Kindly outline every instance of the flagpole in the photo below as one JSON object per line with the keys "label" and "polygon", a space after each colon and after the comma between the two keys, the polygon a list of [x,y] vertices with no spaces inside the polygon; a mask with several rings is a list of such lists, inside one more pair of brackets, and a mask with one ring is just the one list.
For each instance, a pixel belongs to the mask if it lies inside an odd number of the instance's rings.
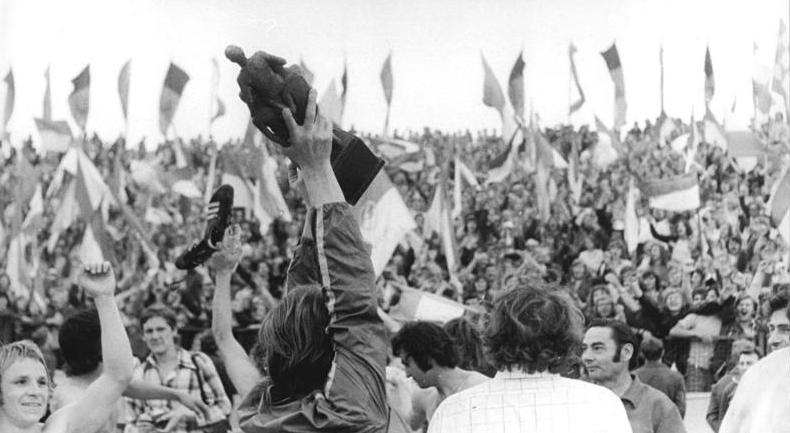
{"label": "flagpole", "polygon": [[568,111],[567,109],[566,122],[568,124],[570,124],[571,113],[570,109],[571,105],[573,77],[572,65],[569,65],[569,77],[568,84],[567,103]]}
{"label": "flagpole", "polygon": [[385,137],[388,136],[389,127],[390,113],[390,104],[387,105],[387,110],[385,119],[384,130],[383,134]]}

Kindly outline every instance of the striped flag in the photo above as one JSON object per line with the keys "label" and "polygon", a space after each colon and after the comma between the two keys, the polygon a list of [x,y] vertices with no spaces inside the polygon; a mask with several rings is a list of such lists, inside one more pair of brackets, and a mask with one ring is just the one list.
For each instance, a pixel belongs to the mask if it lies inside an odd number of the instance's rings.
{"label": "striped flag", "polygon": [[171,124],[181,98],[184,88],[189,80],[189,75],[175,64],[171,63],[169,67],[165,78],[160,100],[160,109],[159,124],[160,130],[164,136],[167,136],[167,131]]}
{"label": "striped flag", "polygon": [[524,116],[524,79],[523,72],[525,65],[522,56],[524,52],[520,52],[511,71],[508,84],[508,93],[509,99],[517,117],[523,120]]}
{"label": "striped flag", "polygon": [[784,21],[780,19],[780,24],[776,49],[775,63],[771,89],[775,92],[781,95],[784,99],[786,105],[788,102],[788,92],[785,84],[787,80],[789,71],[788,70],[789,65],[788,52],[787,29]]}
{"label": "striped flag", "polygon": [[333,124],[339,127],[342,125],[342,112],[343,110],[341,97],[338,93],[335,81],[333,78],[322,96],[319,103],[319,109],[326,118],[332,121]]}
{"label": "striped flag", "polygon": [[43,103],[43,109],[42,118],[45,120],[52,120],[51,101],[51,97],[50,74],[50,67],[48,66],[45,72],[45,79],[46,83],[45,92]]}
{"label": "striped flag", "polygon": [[401,291],[398,304],[393,306],[389,313],[392,318],[399,321],[405,322],[417,320],[425,320],[434,322],[445,323],[453,319],[463,316],[466,311],[474,311],[469,307],[444,297],[431,293],[400,285],[395,285]]}
{"label": "striped flag", "polygon": [[73,138],[71,129],[66,121],[55,121],[37,118],[35,119],[36,126],[41,138],[41,149],[45,152],[54,152],[63,153],[68,150]]}
{"label": "striped flag", "polygon": [[706,106],[709,104],[713,97],[715,92],[715,84],[714,75],[710,53],[709,47],[706,47],[705,60],[704,66],[705,82],[704,89],[705,87],[705,100]]}
{"label": "striped flag", "polygon": [[15,100],[15,84],[12,70],[9,69],[9,71],[4,80],[5,85],[5,89],[3,97],[4,101],[3,107],[2,126],[2,132],[0,135],[1,140],[7,130],[7,125],[13,111]]}
{"label": "striped flag", "polygon": [[575,88],[576,88],[579,95],[579,99],[572,103],[569,108],[569,114],[573,113],[581,108],[585,101],[585,96],[580,84],[578,77],[577,69],[575,63],[574,55],[577,51],[577,49],[572,42],[569,46],[568,55],[569,55],[572,78],[575,84]]}
{"label": "striped flag", "polygon": [[636,204],[638,192],[635,186],[634,178],[632,178],[629,184],[629,188],[627,192],[624,219],[624,233],[623,233],[627,248],[629,254],[633,255],[636,251],[639,241],[639,219],[636,210]]}
{"label": "striped flag", "polygon": [[129,91],[130,73],[130,69],[131,59],[129,59],[123,66],[119,74],[118,83],[118,91],[120,99],[122,111],[123,111],[124,119],[128,119],[128,101]]}
{"label": "striped flag", "polygon": [[703,136],[706,143],[719,147],[724,150],[728,150],[728,145],[725,132],[723,128],[709,109],[706,109],[706,114],[704,120],[704,125]]}
{"label": "striped flag", "polygon": [[457,257],[455,234],[451,217],[451,210],[447,198],[447,175],[446,170],[448,166],[446,163],[440,175],[440,179],[435,189],[431,205],[424,216],[424,234],[430,237],[433,233],[437,233],[442,244],[448,270],[451,276],[455,274],[456,266],[458,262]]}
{"label": "striped flag", "polygon": [[767,205],[769,212],[771,223],[774,227],[778,227],[787,214],[790,209],[790,171],[786,168],[784,173],[772,188],[771,196]]}
{"label": "striped flag", "polygon": [[87,263],[106,260],[114,263],[116,262],[113,251],[112,242],[107,233],[99,206],[102,202],[94,203],[91,199],[83,169],[83,165],[87,163],[87,159],[78,158],[77,163],[77,173],[75,177],[75,190],[74,188],[75,199],[79,207],[80,212],[86,223],[85,231],[83,237],[81,248],[81,256],[83,263]]}
{"label": "striped flag", "polygon": [[358,221],[363,238],[369,246],[375,275],[379,276],[386,266],[398,244],[409,231],[416,229],[416,224],[409,210],[400,194],[390,180],[386,173],[382,170],[376,176],[371,184],[354,207],[354,214]]}
{"label": "striped flag", "polygon": [[454,174],[453,197],[453,204],[452,217],[455,218],[461,215],[462,211],[462,184],[465,182],[479,191],[480,186],[476,178],[469,168],[456,156],[454,160]]}
{"label": "striped flag", "polygon": [[483,103],[487,106],[494,108],[499,112],[500,116],[504,116],[504,108],[506,103],[504,95],[500,85],[497,79],[482,53],[481,54],[482,63],[484,71],[483,96]]}
{"label": "striped flag", "polygon": [[614,118],[614,126],[617,130],[626,123],[626,114],[627,106],[625,96],[625,91],[623,71],[616,45],[613,43],[611,47],[601,54],[604,59],[615,87]]}
{"label": "striped flag", "polygon": [[510,137],[506,149],[488,163],[488,173],[485,184],[502,182],[512,172],[515,162],[515,158],[517,154],[517,149],[524,139],[521,128],[517,128]]}
{"label": "striped flag", "polygon": [[300,58],[300,66],[302,74],[302,76],[308,84],[312,86],[312,84],[314,80],[314,75],[309,68],[308,68],[303,59]]}
{"label": "striped flag", "polygon": [[384,94],[387,105],[387,109],[384,128],[384,136],[388,135],[391,104],[393,93],[393,77],[391,61],[392,53],[391,51],[387,57],[380,73],[380,81],[381,81]]}
{"label": "striped flag", "polygon": [[621,147],[618,139],[614,133],[596,116],[595,117],[596,128],[598,135],[598,142],[597,142],[593,152],[593,162],[599,167],[604,167],[617,159],[622,153]]}
{"label": "striped flag", "polygon": [[89,112],[90,80],[90,67],[88,64],[80,73],[79,75],[72,80],[73,90],[68,98],[68,102],[73,119],[83,132],[86,130],[87,117]]}
{"label": "striped flag", "polygon": [[695,170],[685,174],[666,179],[658,179],[644,182],[639,188],[645,196],[649,198],[649,204],[651,208],[673,211],[683,211],[696,209],[700,207],[698,177]]}

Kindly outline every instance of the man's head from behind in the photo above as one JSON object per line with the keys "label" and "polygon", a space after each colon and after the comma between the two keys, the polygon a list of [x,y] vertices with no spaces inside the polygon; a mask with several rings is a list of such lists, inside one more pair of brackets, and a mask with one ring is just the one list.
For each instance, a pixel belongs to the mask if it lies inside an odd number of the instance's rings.
{"label": "man's head from behind", "polygon": [[177,318],[175,312],[169,308],[163,305],[154,305],[143,310],[140,316],[140,322],[143,334],[143,340],[152,354],[156,356],[160,356],[175,348],[177,332],[176,325]]}
{"label": "man's head from behind", "polygon": [[629,364],[636,361],[637,353],[636,340],[629,326],[620,321],[609,319],[596,319],[590,323],[584,336],[582,360],[588,372],[588,376],[595,382],[605,382],[615,380],[619,375],[629,371]]}
{"label": "man's head from behind", "polygon": [[647,361],[656,361],[660,360],[664,350],[663,344],[661,340],[656,338],[644,338],[640,345],[640,351],[644,356]]}
{"label": "man's head from behind", "polygon": [[558,290],[536,285],[529,285],[516,288],[501,295],[495,302],[484,337],[484,342],[490,360],[496,369],[500,371],[522,370],[531,373],[548,371],[554,373],[565,372],[568,358],[580,342],[583,323],[583,316],[567,296]]}
{"label": "man's head from behind", "polygon": [[95,308],[78,312],[65,320],[60,328],[59,337],[59,345],[67,367],[65,372],[70,376],[78,376],[93,372],[98,368],[102,360],[101,349],[101,329],[98,314]]}
{"label": "man's head from behind", "polygon": [[405,367],[407,377],[412,377],[422,389],[438,385],[437,378],[439,371],[442,367],[451,369],[457,366],[458,358],[454,342],[448,333],[440,326],[434,323],[423,321],[418,321],[405,324],[392,339],[392,345],[393,353],[400,357]]}
{"label": "man's head from behind", "polygon": [[325,333],[329,322],[329,314],[321,288],[317,286],[302,286],[289,291],[281,301],[264,319],[259,332],[258,343],[263,349],[261,354],[265,359],[264,363],[278,394],[293,397],[304,396],[321,387],[325,382],[330,369],[333,357],[332,339]]}
{"label": "man's head from behind", "polygon": [[788,299],[783,296],[776,295],[769,300],[770,312],[768,323],[769,336],[767,341],[768,351],[773,351],[785,347],[790,346],[790,307],[788,307]]}

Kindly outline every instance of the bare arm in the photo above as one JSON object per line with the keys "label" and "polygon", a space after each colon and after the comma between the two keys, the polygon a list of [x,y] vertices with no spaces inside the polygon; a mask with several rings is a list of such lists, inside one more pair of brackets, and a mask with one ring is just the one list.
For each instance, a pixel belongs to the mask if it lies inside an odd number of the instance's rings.
{"label": "bare arm", "polygon": [[97,309],[101,326],[101,340],[103,365],[102,374],[87,389],[83,396],[76,402],[60,410],[53,415],[53,423],[65,422],[67,432],[80,433],[90,431],[95,431],[104,423],[115,408],[116,403],[131,380],[133,371],[133,357],[129,341],[113,296],[116,282],[111,266],[107,261],[101,264],[88,265],[80,279],[81,284],[94,298],[94,302]]}
{"label": "bare arm", "polygon": [[154,384],[139,380],[133,380],[123,393],[123,396],[138,400],[149,400],[153,399],[177,401],[197,414],[201,414],[206,420],[211,416],[208,406],[198,398],[194,397],[183,391]]}
{"label": "bare arm", "polygon": [[216,270],[214,295],[212,303],[212,333],[215,339],[220,357],[224,363],[229,377],[241,396],[246,396],[255,385],[262,380],[262,376],[241,345],[234,337],[232,331],[232,317],[230,285],[232,274],[241,255],[240,234],[237,227],[230,227],[226,233],[221,247],[221,251],[215,254],[210,263],[212,267]]}

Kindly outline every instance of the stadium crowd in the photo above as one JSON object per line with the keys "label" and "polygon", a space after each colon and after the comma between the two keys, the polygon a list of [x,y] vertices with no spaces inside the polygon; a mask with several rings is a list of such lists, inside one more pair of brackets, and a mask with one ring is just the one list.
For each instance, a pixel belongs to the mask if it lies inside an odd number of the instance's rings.
{"label": "stadium crowd", "polygon": [[[380,313],[392,334],[407,328],[386,314],[398,305],[404,286],[446,297],[466,307],[467,315],[443,326],[459,349],[451,365],[492,377],[496,369],[483,354],[481,332],[496,298],[523,283],[538,281],[568,295],[583,312],[587,323],[608,319],[626,324],[644,350],[631,366],[641,376],[659,361],[683,375],[683,390],[732,394],[741,354],[761,356],[790,344],[788,244],[771,225],[765,204],[790,155],[788,126],[779,115],[754,133],[761,135],[774,153],[746,171],[724,149],[702,140],[692,160],[698,175],[700,207],[677,213],[649,207],[647,197],[637,201],[638,247],[630,252],[625,238],[627,198],[632,180],[665,179],[684,173],[687,160],[658,138],[663,119],[632,126],[623,139],[624,154],[602,163],[599,131],[562,125],[540,131],[569,166],[553,168],[549,184],[550,218],[540,216],[531,146],[518,146],[509,175],[501,182],[485,182],[491,163],[509,146],[496,131],[446,133],[430,130],[394,133],[395,137],[420,145],[418,153],[388,156],[386,171],[415,218],[418,229],[404,237],[378,279]],[[106,223],[117,281],[116,300],[135,355],[146,367],[156,352],[156,338],[148,334],[152,317],[178,334],[179,346],[209,355],[190,362],[207,363],[212,392],[204,401],[227,415],[236,389],[225,370],[211,331],[215,273],[205,266],[185,273],[174,268],[174,260],[192,239],[200,237],[205,223],[202,199],[190,198],[170,188],[174,179],[190,179],[200,191],[220,184],[228,169],[224,156],[248,145],[237,141],[221,145],[199,136],[184,143],[163,142],[151,153],[146,143],[104,142],[95,135],[82,143],[82,149],[142,226],[139,231],[119,206],[109,206]],[[60,162],[60,153],[38,154],[29,140],[19,149],[6,148],[0,159],[0,223],[6,230],[0,238],[0,342],[30,339],[41,349],[50,371],[69,371],[58,338],[65,320],[95,303],[79,283],[80,247],[87,222],[80,218],[57,237],[52,249],[47,248],[55,222],[57,197],[46,197],[42,220],[36,223],[24,258],[35,271],[14,280],[2,271],[9,267],[9,231],[19,210],[20,188],[39,183],[46,192]],[[293,217],[289,222],[278,218],[264,228],[249,209],[235,209],[233,221],[240,226],[241,255],[230,284],[233,330],[245,351],[254,351],[260,321],[284,298],[286,273],[305,220],[306,208],[288,181],[287,162],[277,145],[264,143],[278,162],[276,179]],[[458,159],[468,166],[481,184],[477,189],[465,183],[454,221],[456,267],[449,268],[443,239],[422,229],[438,182],[453,182]],[[429,342],[406,332],[394,340],[392,358],[422,351],[440,362]],[[162,189],[134,176],[136,160],[156,168]],[[156,405],[129,404],[126,409],[132,423],[142,412],[164,410]],[[410,418],[405,404],[410,429],[422,429],[431,413]],[[587,376],[582,352],[569,376]],[[689,131],[692,126],[670,119],[676,125],[668,141]],[[388,368],[389,384],[397,387],[400,371]],[[213,154],[217,155],[216,179],[208,179]],[[682,415],[685,408],[682,397],[669,395]],[[709,414],[709,424],[718,426],[723,413]],[[178,160],[176,146],[184,150],[186,169]],[[380,139],[366,136],[375,149]]]}

